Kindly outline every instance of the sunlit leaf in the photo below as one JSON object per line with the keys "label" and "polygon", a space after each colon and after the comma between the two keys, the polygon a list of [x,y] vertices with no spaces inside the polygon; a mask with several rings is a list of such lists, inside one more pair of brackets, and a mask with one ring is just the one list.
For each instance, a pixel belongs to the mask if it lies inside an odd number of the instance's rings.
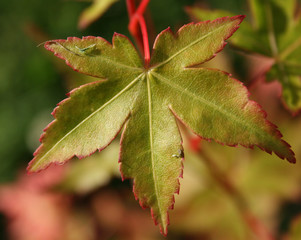
{"label": "sunlit leaf", "polygon": [[122,178],[132,178],[134,183],[133,190],[142,207],[150,207],[154,221],[158,223],[163,234],[167,234],[168,210],[174,206],[174,194],[179,191],[179,179],[182,175],[182,165],[183,153],[182,142],[176,120],[177,118],[199,135],[206,139],[211,139],[232,146],[240,144],[252,148],[256,146],[270,153],[275,152],[279,157],[295,163],[294,154],[275,126],[266,120],[266,115],[259,105],[249,100],[247,90],[243,85],[228,74],[217,70],[202,68],[200,64],[209,60],[224,47],[226,41],[237,29],[244,16],[222,18],[211,22],[185,25],[174,35],[169,28],[159,34],[154,44],[152,56],[149,66],[144,66],[141,58],[129,40],[120,34],[115,34],[111,45],[100,37],[69,38],[65,40],[57,40],[46,42],[45,47],[67,62],[74,70],[103,79],[80,87],[69,94],[69,98],[61,102],[52,115],[56,118],[46,129],[41,138],[42,145],[38,148],[33,159],[28,168],[32,172],[42,170],[51,163],[63,163],[74,156],[82,158],[109,145],[123,127],[120,156]]}

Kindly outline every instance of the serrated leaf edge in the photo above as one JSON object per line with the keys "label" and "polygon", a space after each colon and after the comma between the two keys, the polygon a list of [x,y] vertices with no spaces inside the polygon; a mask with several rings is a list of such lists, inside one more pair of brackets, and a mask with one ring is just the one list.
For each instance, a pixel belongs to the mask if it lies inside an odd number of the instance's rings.
{"label": "serrated leaf edge", "polygon": [[260,104],[256,102],[249,99],[250,97],[250,93],[245,85],[237,79],[233,78],[231,74],[220,70],[214,69],[210,69],[212,70],[221,72],[228,76],[234,81],[241,85],[247,96],[247,100],[246,104],[250,104],[255,105],[264,119],[267,124],[268,125],[274,130],[275,136],[276,137],[287,147],[292,156],[290,159],[277,153],[277,152],[266,149],[260,145],[256,144],[250,145],[249,146],[238,143],[234,144],[226,144],[217,140],[213,138],[205,138],[203,137],[199,134],[194,131],[187,123],[182,120],[172,108],[170,105],[170,109],[174,115],[183,125],[189,129],[195,134],[201,138],[207,141],[211,142],[212,140],[219,144],[228,146],[233,147],[240,145],[247,148],[254,149],[254,146],[256,146],[262,150],[270,154],[273,152],[280,158],[284,160],[285,158],[289,162],[294,164],[295,163],[296,163],[295,153],[291,150],[291,146],[285,141],[282,138],[283,136],[276,125],[267,120],[267,114],[263,109]]}
{"label": "serrated leaf edge", "polygon": [[[113,49],[115,48],[115,45],[114,45],[116,37],[121,37],[127,39],[132,46],[137,51],[135,47],[131,41],[130,42],[129,38],[121,34],[115,32],[113,35],[112,39],[112,43],[101,37],[87,36],[81,38],[75,37],[69,37],[66,39],[61,39],[46,41],[44,45],[45,48],[49,51],[53,52],[55,56],[65,61],[65,63],[75,71],[83,74],[98,78],[103,78],[105,77],[100,77],[95,75],[84,73],[78,69],[73,66],[72,65],[72,64],[59,53],[54,50],[49,46],[52,44],[58,44],[65,49],[70,52],[74,54],[76,54],[65,47],[60,43],[64,43],[70,41],[76,41],[93,40],[97,39],[102,41],[106,43],[107,45]],[[141,70],[142,68],[125,65],[119,62],[115,63],[121,66],[135,70]]]}
{"label": "serrated leaf edge", "polygon": [[[72,98],[72,93],[79,90],[84,87],[90,85],[92,85],[98,82],[102,82],[102,80],[96,82],[85,84],[73,90],[66,95],[71,97],[62,100],[59,104],[58,102],[57,106],[52,113],[52,114],[55,119],[49,124],[47,126],[43,131],[44,132],[41,136],[40,138],[40,142],[42,143],[38,148],[33,154],[35,158],[29,162],[27,169],[28,173],[33,172],[39,172],[44,169],[48,167],[51,163],[47,164],[43,168],[36,171],[32,171],[31,169],[32,167],[36,160],[36,157],[39,153],[44,145],[43,144],[43,140],[49,127],[57,121],[56,117],[56,113],[60,106],[66,102],[66,101],[70,101]],[[118,97],[125,91],[137,82],[143,74],[143,73],[138,76],[112,98],[99,108],[92,113],[82,121],[73,128],[65,135],[44,154],[44,156],[48,154],[51,150],[67,136],[75,129],[89,118],[95,114],[101,109],[109,103]],[[63,162],[66,162],[71,159],[75,156],[81,159],[85,157],[89,156],[98,150],[100,151],[102,150],[110,144],[116,137],[121,130],[123,126],[127,119],[128,118],[126,118],[122,126],[112,140],[104,147],[97,149],[89,155],[85,156],[80,156],[74,155],[70,158]],[[56,162],[52,162],[59,165],[61,165],[64,163]]]}
{"label": "serrated leaf edge", "polygon": [[[153,208],[144,204],[143,204],[142,200],[138,198],[138,196],[137,192],[135,188],[135,178],[125,178],[121,169],[122,161],[122,151],[124,135],[127,127],[127,124],[128,118],[124,126],[123,130],[121,134],[120,144],[119,159],[118,161],[120,165],[120,170],[122,181],[126,180],[127,179],[133,179],[133,193],[136,200],[138,200],[139,204],[140,205],[142,209],[150,208],[151,214],[153,220],[155,225],[158,225],[158,223],[155,216],[153,212]],[[165,228],[160,224],[159,223],[159,228],[162,235],[166,237],[168,232],[168,226],[170,223],[168,210],[170,210],[174,209],[175,199],[174,194],[179,194],[180,190],[180,178],[183,178],[183,172],[184,168],[183,161],[184,163],[184,158],[185,157],[181,158],[181,171],[177,179],[178,184],[177,185],[174,193],[170,201],[171,203],[167,211],[166,216],[166,220],[167,224]],[[181,146],[183,143],[182,137],[181,136]],[[178,125],[177,124],[178,130],[180,132]]]}
{"label": "serrated leaf edge", "polygon": [[[190,67],[204,63],[210,60],[216,56],[226,45],[227,44],[226,40],[231,37],[234,33],[239,27],[240,24],[246,16],[244,15],[239,15],[231,17],[226,17],[218,18],[212,21],[209,20],[196,23],[192,22],[184,25],[175,33],[172,31],[170,27],[160,32],[157,36],[154,42],[151,55],[151,59],[152,59],[158,40],[162,34],[168,33],[172,35],[175,39],[179,36],[184,29],[192,25],[198,26],[199,25],[218,22],[222,22],[229,19],[235,21],[235,20],[239,20],[235,28],[234,26],[231,31],[229,31],[228,35],[224,38],[223,43],[219,49],[210,57],[206,59],[201,62],[195,63],[190,66],[186,66],[187,68]],[[169,62],[172,58],[176,56],[185,50],[188,47],[184,47],[186,48],[181,50],[162,62],[163,63],[158,63],[157,65],[153,65],[149,68],[152,69],[160,67]],[[191,46],[206,38],[207,37],[212,34],[220,28],[224,27],[223,26],[219,26],[221,27],[216,28],[211,32],[196,40],[191,44],[189,45]]]}

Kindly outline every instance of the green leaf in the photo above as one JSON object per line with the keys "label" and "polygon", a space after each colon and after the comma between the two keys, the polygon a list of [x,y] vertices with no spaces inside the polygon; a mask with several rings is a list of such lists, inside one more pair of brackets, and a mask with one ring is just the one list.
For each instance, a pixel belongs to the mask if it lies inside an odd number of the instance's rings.
{"label": "green leaf", "polygon": [[295,75],[287,75],[283,74],[283,71],[289,71],[286,69],[290,66],[281,66],[281,64],[279,69],[279,65],[274,65],[267,74],[266,78],[268,82],[276,79],[278,78],[283,80],[281,82],[283,90],[282,93],[282,98],[286,107],[292,111],[293,113],[297,113],[301,107],[301,76]]}
{"label": "green leaf", "polygon": [[[301,109],[301,83],[300,79],[301,71],[301,22],[300,17],[296,18],[294,16],[296,5],[296,0],[283,1],[281,0],[251,0],[250,5],[252,16],[252,25],[245,21],[241,26],[240,31],[231,39],[231,43],[237,47],[248,52],[252,52],[273,59],[273,64],[270,69],[266,71],[267,76],[267,80],[277,80],[281,83],[283,90],[282,99],[286,107],[291,111],[293,115],[297,114]],[[189,8],[188,11],[194,18],[204,20],[225,16],[225,12],[218,10],[213,11],[196,8]],[[232,16],[230,12],[226,14]]]}
{"label": "green leaf", "polygon": [[[268,40],[263,38],[264,37],[256,34],[256,38],[253,36],[254,32],[252,25],[249,22],[245,21],[240,25],[240,28],[231,39],[230,42],[235,46],[241,49],[252,52],[256,52],[265,55],[269,55],[269,48],[266,48],[263,42]],[[198,20],[212,20],[226,16],[232,16],[236,15],[228,11],[220,10],[211,10],[200,8],[194,7],[186,8],[189,15]]]}
{"label": "green leaf", "polygon": [[269,153],[273,151],[280,157],[295,163],[294,154],[287,143],[281,139],[281,135],[274,125],[267,121],[264,111],[254,102],[249,100],[246,88],[227,74],[217,70],[202,68],[200,64],[209,60],[224,47],[226,41],[238,27],[244,16],[231,17],[227,17],[210,22],[184,25],[175,35],[168,28],[160,33],[154,43],[152,56],[149,67],[144,66],[136,50],[127,38],[116,33],[113,38],[113,45],[109,45],[103,38],[86,37],[82,39],[71,38],[46,42],[45,47],[67,61],[65,62],[77,71],[106,79],[85,85],[71,92],[68,99],[63,101],[54,112],[55,120],[46,129],[41,139],[42,144],[35,153],[35,157],[29,165],[29,171],[38,171],[46,167],[51,163],[62,163],[74,156],[84,157],[99,149],[105,148],[125,125],[122,134],[120,156],[122,178],[132,178],[134,182],[133,190],[142,207],[150,207],[154,220],[158,223],[163,234],[167,234],[168,210],[174,206],[174,193],[179,192],[179,179],[182,175],[182,160],[183,156],[182,141],[177,125],[176,118],[183,122],[200,136],[233,146],[239,144],[252,148],[256,145]]}
{"label": "green leaf", "polygon": [[289,28],[293,21],[294,17],[294,13],[296,4],[296,0],[289,0],[285,1],[281,0],[249,0],[251,10],[254,20],[254,27],[259,31],[264,31],[266,32],[270,30],[269,24],[272,24],[273,31],[275,31],[275,34],[278,36]]}
{"label": "green leaf", "polygon": [[83,11],[80,17],[78,26],[79,26],[80,29],[84,29],[103,15],[108,8],[113,4],[119,0],[94,0],[92,5]]}

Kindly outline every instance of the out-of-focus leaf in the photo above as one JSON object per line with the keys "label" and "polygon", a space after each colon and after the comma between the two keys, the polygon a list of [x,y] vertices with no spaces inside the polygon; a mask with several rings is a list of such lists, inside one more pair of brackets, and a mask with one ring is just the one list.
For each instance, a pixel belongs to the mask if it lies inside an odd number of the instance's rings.
{"label": "out-of-focus leaf", "polygon": [[[242,219],[238,210],[229,196],[218,187],[214,181],[212,182],[207,176],[206,182],[207,188],[194,195],[190,202],[187,205],[175,210],[176,212],[172,214],[173,223],[170,230],[177,233],[187,233],[188,235],[207,236],[207,239],[217,239],[230,240],[235,239],[237,240],[252,239],[250,233]],[[201,239],[200,237],[195,239]]]}
{"label": "out-of-focus leaf", "polygon": [[143,65],[142,60],[130,41],[119,33],[113,36],[113,46],[100,37],[70,38],[63,40],[48,41],[44,46],[68,63],[76,71],[107,80],[102,80],[85,85],[71,92],[68,99],[62,101],[53,113],[56,119],[47,127],[41,138],[42,144],[35,153],[35,157],[29,165],[29,171],[39,171],[53,163],[63,163],[74,156],[85,157],[97,150],[105,148],[125,125],[122,135],[120,156],[122,177],[134,179],[134,193],[142,207],[150,206],[155,223],[159,223],[161,231],[166,235],[168,222],[168,210],[174,206],[174,193],[179,191],[179,179],[182,175],[182,166],[183,150],[175,116],[186,124],[194,131],[205,139],[211,139],[230,145],[240,144],[247,147],[257,146],[268,152],[275,152],[280,158],[284,158],[291,162],[295,162],[294,154],[274,125],[267,121],[262,109],[254,102],[249,100],[247,91],[240,83],[221,71],[198,67],[194,67],[209,60],[224,47],[226,41],[237,29],[244,16],[231,17],[227,17],[213,21],[187,25],[181,28],[175,36],[168,28],[159,34],[153,47],[153,53],[149,65]]}
{"label": "out-of-focus leaf", "polygon": [[[250,208],[254,215],[263,221],[267,228],[272,228],[273,224],[278,224],[280,220],[279,215],[279,209],[283,201],[296,198],[300,192],[301,170],[300,165],[289,165],[282,161],[275,162],[275,157],[264,154],[264,152],[250,150],[242,148],[225,148],[219,144],[202,141],[202,149],[208,153],[213,159],[218,167],[231,181],[244,196]],[[235,203],[235,197],[227,195],[223,188],[219,186],[217,181],[208,171],[207,167],[200,157],[186,150],[185,153],[185,175],[183,180],[181,180],[181,195],[176,197],[177,208],[171,214],[172,223],[170,230],[179,234],[187,233],[191,236],[205,236],[209,239],[249,239],[256,240],[256,237],[252,238],[252,234],[241,217],[239,209]],[[300,124],[285,123],[284,126],[289,126],[290,131],[285,131],[285,135],[294,140],[292,144],[295,149],[300,149],[301,142],[297,132],[293,129],[300,129]],[[190,188],[188,193],[186,187]],[[185,193],[188,198],[186,200]]]}
{"label": "out-of-focus leaf", "polygon": [[0,186],[0,212],[4,214],[9,220],[9,232],[11,236],[11,239],[21,240],[22,239],[38,240],[42,239],[49,240],[57,240],[64,239],[64,229],[67,217],[69,202],[68,198],[60,194],[48,191],[51,187],[59,182],[65,169],[63,168],[55,167],[51,167],[43,174],[29,176],[25,174],[20,177],[16,183],[4,185]]}
{"label": "out-of-focus leaf", "polygon": [[92,5],[83,11],[80,17],[78,26],[79,26],[80,29],[84,29],[87,27],[96,20],[101,17],[108,8],[114,3],[118,1],[119,0],[94,0]]}
{"label": "out-of-focus leaf", "polygon": [[[301,20],[300,16],[295,18],[294,15],[297,4],[296,0],[290,0],[286,1],[278,0],[251,0],[250,3],[252,18],[252,24],[245,22],[241,25],[240,31],[231,39],[231,43],[235,46],[243,50],[263,55],[274,60],[272,66],[266,70],[266,77],[268,81],[277,80],[281,83],[283,91],[282,95],[282,99],[286,107],[295,115],[301,110],[301,51]],[[213,11],[197,8],[189,8],[188,11],[194,18],[205,20],[225,16],[231,16],[233,14],[218,10]]]}
{"label": "out-of-focus leaf", "polygon": [[119,144],[116,142],[114,142],[104,151],[100,153],[94,153],[92,156],[88,157],[84,160],[80,160],[78,159],[72,162],[68,167],[62,181],[58,187],[61,189],[74,192],[81,194],[85,194],[93,190],[106,184],[112,177],[120,175],[118,168],[118,164]]}
{"label": "out-of-focus leaf", "polygon": [[94,223],[91,217],[85,211],[78,211],[75,207],[71,209],[71,197],[54,190],[54,188],[62,179],[66,171],[66,167],[51,166],[42,174],[27,175],[25,174],[20,175],[19,179],[14,183],[0,186],[0,212],[5,215],[8,220],[8,229],[11,239],[18,240],[78,240],[86,239],[89,240],[95,239]]}
{"label": "out-of-focus leaf", "polygon": [[97,239],[96,235],[95,226],[95,221],[93,217],[89,214],[91,212],[87,211],[80,210],[74,209],[71,210],[73,211],[69,213],[66,220],[64,228],[65,232],[64,236],[60,239],[59,240],[63,239],[66,240],[93,240]]}
{"label": "out-of-focus leaf", "polygon": [[301,217],[300,214],[297,218],[296,217],[292,223],[289,234],[288,235],[285,239],[286,240],[300,240],[301,238]]}

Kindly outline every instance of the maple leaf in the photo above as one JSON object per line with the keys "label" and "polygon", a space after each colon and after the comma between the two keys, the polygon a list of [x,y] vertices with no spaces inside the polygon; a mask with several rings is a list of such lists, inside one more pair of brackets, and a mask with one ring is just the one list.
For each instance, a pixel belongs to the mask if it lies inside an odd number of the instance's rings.
{"label": "maple leaf", "polygon": [[79,21],[78,26],[80,29],[84,29],[99,18],[105,13],[105,11],[109,9],[111,5],[118,1],[119,0],[93,0],[93,4],[82,12]]}
{"label": "maple leaf", "polygon": [[221,18],[217,20],[185,25],[174,35],[169,28],[161,32],[155,41],[149,66],[144,66],[142,60],[133,45],[125,36],[115,33],[111,44],[99,37],[85,37],[81,39],[70,36],[67,40],[55,40],[46,42],[45,47],[61,58],[76,71],[103,79],[83,86],[70,92],[68,99],[61,102],[53,113],[55,119],[46,129],[40,140],[43,144],[36,150],[34,159],[30,163],[28,169],[32,173],[46,168],[50,163],[63,163],[74,156],[81,158],[89,155],[98,149],[101,150],[111,143],[124,125],[121,139],[120,166],[123,179],[132,178],[134,182],[133,191],[142,207],[150,207],[155,223],[159,223],[162,234],[167,234],[168,210],[174,207],[174,193],[179,193],[179,179],[182,175],[183,150],[181,137],[177,126],[176,117],[202,138],[210,139],[233,146],[238,144],[252,148],[256,145],[269,153],[273,151],[280,157],[295,163],[294,154],[287,143],[281,139],[281,135],[274,125],[267,121],[265,113],[255,102],[249,100],[246,88],[228,74],[217,70],[203,68],[198,65],[207,61],[215,56],[226,45],[225,41],[236,31],[245,16],[239,16]]}
{"label": "maple leaf", "polygon": [[[278,80],[282,86],[282,100],[286,108],[295,116],[301,109],[301,46],[301,24],[300,15],[295,18],[294,15],[297,4],[295,0],[281,1],[283,0],[251,0],[250,3],[252,19],[252,24],[248,22],[244,22],[241,26],[240,31],[231,39],[231,43],[240,49],[259,54],[273,60],[271,66],[267,69],[265,73],[267,81]],[[214,19],[225,15],[232,16],[235,15],[225,11],[217,10],[213,11],[197,8],[187,8],[188,12],[196,19]]]}

